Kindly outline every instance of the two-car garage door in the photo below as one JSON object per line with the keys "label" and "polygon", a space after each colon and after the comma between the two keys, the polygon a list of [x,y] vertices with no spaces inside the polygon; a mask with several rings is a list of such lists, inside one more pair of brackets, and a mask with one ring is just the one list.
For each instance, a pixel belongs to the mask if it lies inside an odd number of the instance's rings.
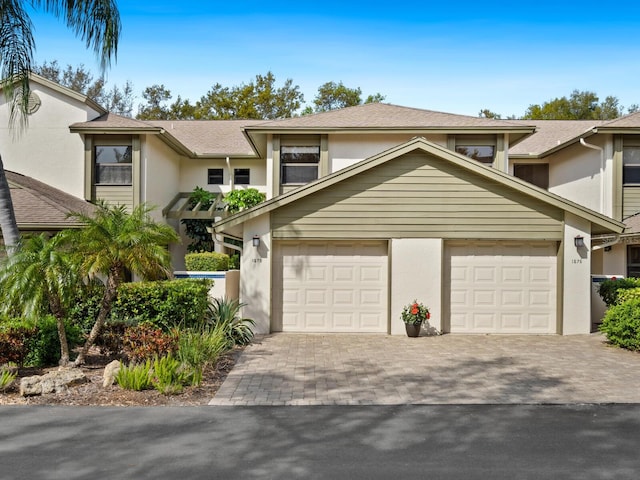
{"label": "two-car garage door", "polygon": [[278,330],[296,332],[387,332],[388,262],[387,241],[307,241],[303,242],[278,242],[274,259],[274,314],[279,325],[273,325]]}
{"label": "two-car garage door", "polygon": [[[294,332],[388,332],[388,299],[389,283],[395,279],[388,279],[388,249],[386,241],[310,241],[294,242],[282,241],[276,243],[273,268],[274,273],[273,296],[274,330]],[[466,242],[445,242],[443,290],[444,299],[443,330],[453,333],[556,333],[557,257],[557,242]],[[396,322],[400,312],[391,312],[391,320]]]}

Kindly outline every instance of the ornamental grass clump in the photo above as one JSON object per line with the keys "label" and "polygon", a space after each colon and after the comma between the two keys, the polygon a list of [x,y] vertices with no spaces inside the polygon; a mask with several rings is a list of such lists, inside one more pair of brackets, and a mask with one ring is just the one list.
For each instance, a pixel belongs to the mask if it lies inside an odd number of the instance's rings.
{"label": "ornamental grass clump", "polygon": [[13,382],[17,377],[17,370],[13,369],[13,370],[8,366],[4,365],[0,367],[0,392],[7,390],[11,386]]}
{"label": "ornamental grass clump", "polygon": [[430,313],[428,307],[420,303],[415,299],[412,303],[405,306],[402,311],[401,316],[402,319],[405,324],[419,325],[421,324],[430,318]]}
{"label": "ornamental grass clump", "polygon": [[151,389],[153,386],[150,372],[151,372],[151,360],[147,360],[143,363],[127,365],[121,364],[121,367],[116,376],[116,381],[121,388],[128,390],[141,391]]}

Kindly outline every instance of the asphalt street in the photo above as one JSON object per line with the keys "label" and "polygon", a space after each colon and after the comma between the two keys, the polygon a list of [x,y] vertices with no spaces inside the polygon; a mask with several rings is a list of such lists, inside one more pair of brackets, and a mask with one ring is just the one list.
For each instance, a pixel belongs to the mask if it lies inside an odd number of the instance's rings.
{"label": "asphalt street", "polygon": [[9,406],[0,408],[0,479],[183,479],[485,479],[636,479],[640,477],[640,405],[508,405],[237,407],[137,407],[115,408],[93,407],[35,407]]}

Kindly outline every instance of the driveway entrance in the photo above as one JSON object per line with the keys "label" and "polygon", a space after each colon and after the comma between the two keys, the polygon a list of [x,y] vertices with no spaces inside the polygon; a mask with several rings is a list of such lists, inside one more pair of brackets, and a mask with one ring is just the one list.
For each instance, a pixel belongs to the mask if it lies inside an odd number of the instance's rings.
{"label": "driveway entrance", "polygon": [[370,334],[289,334],[279,333],[257,338],[254,344],[247,347],[210,405],[364,405],[417,404],[557,404],[596,403],[640,403],[640,354],[609,346],[601,334],[573,336],[523,336],[449,335],[413,338]]}

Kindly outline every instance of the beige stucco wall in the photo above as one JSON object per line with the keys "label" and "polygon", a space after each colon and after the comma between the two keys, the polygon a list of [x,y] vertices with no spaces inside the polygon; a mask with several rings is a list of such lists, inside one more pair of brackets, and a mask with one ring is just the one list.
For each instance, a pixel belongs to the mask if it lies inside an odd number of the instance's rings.
{"label": "beige stucco wall", "polygon": [[[269,214],[265,214],[245,222],[243,239],[244,243],[243,253],[241,256],[240,301],[247,304],[242,309],[243,317],[253,319],[256,324],[253,332],[260,334],[270,333],[271,309],[271,280],[272,246],[270,232]],[[252,241],[254,235],[259,235],[261,245],[257,248],[253,246]]]}
{"label": "beige stucco wall", "polygon": [[[334,172],[398,145],[406,142],[415,137],[415,134],[334,134],[328,136],[329,156],[329,173]],[[447,147],[447,137],[445,134],[437,135],[426,135],[428,141]]]}
{"label": "beige stucco wall", "polygon": [[394,335],[406,335],[405,328],[400,316],[404,306],[415,300],[422,303],[429,308],[431,315],[428,327],[433,327],[440,333],[442,329],[442,296],[443,243],[441,239],[391,239],[390,244],[390,259],[391,265],[390,272],[390,332]]}
{"label": "beige stucco wall", "polygon": [[[186,192],[191,192],[197,185],[209,191],[227,193],[231,190],[231,180],[230,176],[235,168],[249,168],[251,185],[236,185],[235,189],[255,188],[264,193],[267,193],[267,185],[266,164],[264,159],[238,159],[230,158],[230,173],[227,167],[226,159],[197,159],[183,158],[181,164],[179,191]],[[210,168],[223,168],[224,185],[207,185],[207,170]]]}
{"label": "beige stucco wall", "polygon": [[[565,224],[563,245],[564,249],[562,270],[563,274],[563,287],[562,329],[561,333],[565,335],[574,334],[589,334],[591,329],[591,282],[590,278],[591,268],[591,254],[590,250],[591,238],[590,232],[591,228],[590,222],[569,213],[565,213]],[[585,247],[579,249],[575,247],[574,238],[579,235],[584,238]]]}
{"label": "beige stucco wall", "polygon": [[161,210],[168,205],[179,191],[180,163],[180,156],[155,136],[147,135],[141,137],[141,200],[158,208],[153,213],[155,220],[162,220]]}
{"label": "beige stucco wall", "polygon": [[[549,191],[564,197],[586,207],[596,211],[601,211],[600,175],[601,157],[600,152],[577,144],[567,148],[549,157]],[[604,146],[603,139],[598,139],[592,143]]]}
{"label": "beige stucco wall", "polygon": [[609,252],[602,250],[602,271],[597,273],[608,275],[616,275],[625,277],[627,272],[626,259],[626,244],[620,243],[612,246]]}
{"label": "beige stucco wall", "polygon": [[98,113],[83,103],[39,84],[32,83],[32,91],[41,99],[41,106],[36,112],[28,117],[29,123],[28,129],[16,139],[9,128],[9,108],[4,98],[0,98],[0,151],[5,169],[17,172],[32,177],[77,197],[84,198],[84,147],[81,135],[69,133],[69,124],[87,121],[97,117]]}

